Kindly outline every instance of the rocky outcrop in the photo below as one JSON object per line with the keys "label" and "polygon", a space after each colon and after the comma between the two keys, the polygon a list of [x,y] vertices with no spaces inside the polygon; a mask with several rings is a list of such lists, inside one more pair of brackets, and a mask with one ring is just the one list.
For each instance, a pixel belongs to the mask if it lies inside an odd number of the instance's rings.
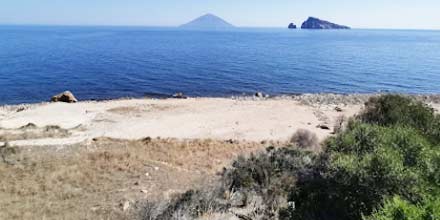
{"label": "rocky outcrop", "polygon": [[288,27],[290,29],[296,29],[297,27],[294,23],[290,23]]}
{"label": "rocky outcrop", "polygon": [[65,92],[59,94],[52,97],[51,100],[53,102],[60,102],[73,103],[78,102],[78,101],[74,95],[69,91],[65,91]]}
{"label": "rocky outcrop", "polygon": [[350,27],[336,24],[323,20],[317,18],[311,17],[310,17],[302,24],[301,28],[304,29],[350,29]]}

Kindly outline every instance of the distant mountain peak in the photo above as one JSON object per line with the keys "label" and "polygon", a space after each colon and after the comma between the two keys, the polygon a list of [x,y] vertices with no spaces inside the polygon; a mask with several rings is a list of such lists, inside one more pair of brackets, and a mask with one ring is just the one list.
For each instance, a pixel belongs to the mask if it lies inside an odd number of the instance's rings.
{"label": "distant mountain peak", "polygon": [[200,16],[200,18],[207,17],[213,17],[215,18],[222,19],[217,16],[211,13],[207,13],[207,14]]}
{"label": "distant mountain peak", "polygon": [[180,27],[184,28],[195,29],[222,29],[233,28],[234,26],[221,18],[213,14],[209,13],[206,14],[195,19],[188,23],[181,25]]}

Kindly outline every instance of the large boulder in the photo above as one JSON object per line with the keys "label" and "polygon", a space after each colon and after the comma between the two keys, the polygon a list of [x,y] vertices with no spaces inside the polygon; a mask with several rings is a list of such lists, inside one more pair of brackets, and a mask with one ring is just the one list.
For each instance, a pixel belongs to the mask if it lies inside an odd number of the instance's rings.
{"label": "large boulder", "polygon": [[310,17],[302,24],[301,28],[304,29],[350,29],[350,27],[336,24],[323,20],[317,18],[311,17]]}
{"label": "large boulder", "polygon": [[69,91],[65,91],[65,92],[59,94],[52,97],[51,100],[53,102],[60,102],[73,103],[78,102],[78,101],[73,94]]}

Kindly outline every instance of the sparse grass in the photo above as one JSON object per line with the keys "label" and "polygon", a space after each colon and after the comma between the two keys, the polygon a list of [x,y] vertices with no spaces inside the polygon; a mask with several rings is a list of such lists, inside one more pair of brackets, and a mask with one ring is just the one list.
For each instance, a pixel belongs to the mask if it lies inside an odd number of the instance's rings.
{"label": "sparse grass", "polygon": [[71,135],[69,131],[58,126],[50,126],[38,127],[34,124],[30,123],[18,129],[0,129],[0,141],[7,141],[26,140],[31,139],[52,138],[60,138],[67,137]]}
{"label": "sparse grass", "polygon": [[347,116],[342,115],[336,118],[333,130],[333,134],[338,134],[342,132],[346,127],[348,123],[348,121],[346,117]]}
{"label": "sparse grass", "polygon": [[[172,139],[148,139],[136,141],[128,141],[99,138],[89,145],[82,144],[58,149],[51,147],[35,147],[23,149],[19,154],[23,159],[14,165],[0,163],[0,219],[141,219],[145,201],[167,200],[173,198],[173,195],[204,184],[216,178],[215,173],[233,158],[240,154],[246,154],[263,148],[260,144],[243,142],[231,144],[222,141],[206,140],[179,141]],[[128,200],[129,209],[124,211],[123,207]]]}

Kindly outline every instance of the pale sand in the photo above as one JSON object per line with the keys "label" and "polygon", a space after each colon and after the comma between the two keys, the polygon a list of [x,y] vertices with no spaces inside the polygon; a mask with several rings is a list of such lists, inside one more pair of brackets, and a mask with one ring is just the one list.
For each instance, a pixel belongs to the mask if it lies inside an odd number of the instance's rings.
{"label": "pale sand", "polygon": [[42,136],[38,139],[30,139],[10,141],[14,145],[56,145],[71,144],[93,139],[97,137],[107,137],[125,139],[138,139],[148,137],[154,137],[188,139],[209,139],[259,141],[269,140],[286,141],[297,129],[307,129],[317,134],[321,140],[331,134],[332,130],[317,129],[317,125],[326,124],[332,129],[338,117],[342,115],[349,117],[359,112],[362,106],[358,104],[350,105],[340,105],[344,112],[339,112],[335,110],[336,105],[327,104],[310,106],[291,99],[271,99],[267,100],[214,98],[191,98],[189,99],[168,99],[164,100],[150,99],[136,99],[95,102],[81,102],[73,104],[61,103],[45,103],[26,106],[23,111],[17,111],[17,107],[5,106],[0,109],[0,135],[6,136],[6,132],[20,132],[20,127],[32,123],[40,127],[56,125],[69,130],[71,136],[59,138]]}

